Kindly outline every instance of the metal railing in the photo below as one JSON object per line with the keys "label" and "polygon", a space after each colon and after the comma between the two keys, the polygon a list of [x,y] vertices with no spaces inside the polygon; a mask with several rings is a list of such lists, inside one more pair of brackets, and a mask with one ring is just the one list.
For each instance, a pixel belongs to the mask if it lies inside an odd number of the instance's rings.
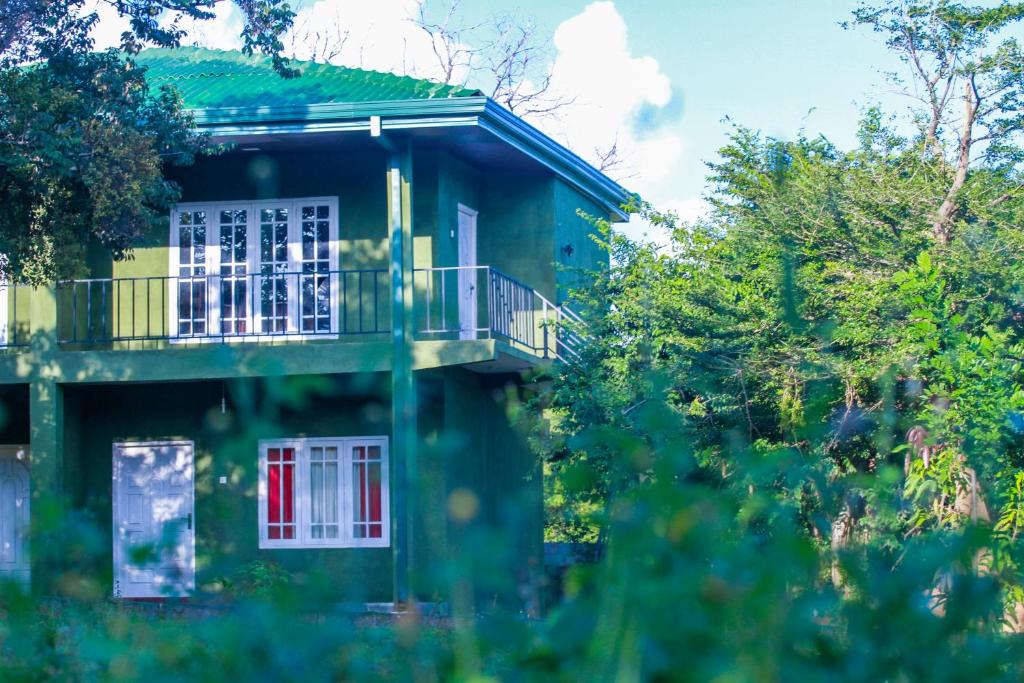
{"label": "metal railing", "polygon": [[557,306],[528,285],[489,266],[418,268],[414,273],[416,296],[416,328],[421,335],[437,338],[498,338],[540,357],[571,361],[579,358],[581,346],[585,341],[585,326],[579,316],[565,306]]}
{"label": "metal railing", "polygon": [[[166,341],[173,343],[330,337],[389,333],[391,325],[390,279],[385,268],[312,272],[279,272],[85,279],[60,282],[57,287],[58,341],[63,345],[84,347],[121,342]],[[564,306],[557,306],[524,283],[489,266],[422,268],[414,271],[414,328],[418,338],[447,339],[499,338],[538,357],[573,361],[579,357],[579,350],[585,339],[585,327],[580,317]]]}
{"label": "metal railing", "polygon": [[61,282],[57,286],[58,340],[61,344],[80,345],[159,340],[205,342],[249,339],[270,340],[275,338],[378,334],[390,331],[390,313],[387,269],[366,269],[311,272],[280,272],[86,279]]}

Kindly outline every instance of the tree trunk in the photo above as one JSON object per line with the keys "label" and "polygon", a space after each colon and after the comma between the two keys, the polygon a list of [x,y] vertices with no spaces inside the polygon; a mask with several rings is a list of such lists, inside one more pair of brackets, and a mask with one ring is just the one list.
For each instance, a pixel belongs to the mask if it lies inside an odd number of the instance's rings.
{"label": "tree trunk", "polygon": [[973,84],[973,79],[968,79],[965,83],[964,101],[965,105],[964,121],[960,136],[955,170],[951,185],[933,219],[932,228],[932,235],[939,244],[948,244],[951,238],[951,223],[956,211],[957,198],[965,183],[970,163],[970,157],[973,141],[973,130],[980,102]]}
{"label": "tree trunk", "polygon": [[831,572],[831,580],[834,587],[838,590],[842,588],[843,580],[837,554],[848,546],[853,536],[857,520],[849,500],[843,503],[842,509],[832,525],[830,537],[830,544],[832,553]]}

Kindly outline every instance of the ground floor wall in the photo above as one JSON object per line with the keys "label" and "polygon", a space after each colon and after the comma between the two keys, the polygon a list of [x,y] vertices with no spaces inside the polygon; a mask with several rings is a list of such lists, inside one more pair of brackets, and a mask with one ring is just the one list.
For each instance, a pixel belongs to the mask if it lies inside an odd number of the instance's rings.
{"label": "ground floor wall", "polygon": [[[242,584],[251,568],[277,567],[291,574],[290,580],[341,602],[390,602],[393,595],[392,548],[294,549],[260,549],[258,519],[258,442],[268,438],[391,436],[390,377],[386,372],[202,382],[68,386],[63,387],[64,484],[68,511],[60,555],[65,585],[95,585],[96,592],[109,594],[112,583],[112,454],[114,442],[188,440],[195,444],[196,585],[199,593],[213,597]],[[515,413],[522,404],[522,384],[517,376],[482,375],[455,367],[417,372],[418,434],[416,478],[411,483],[408,523],[413,592],[418,600],[448,602],[452,585],[472,585],[476,609],[497,602],[529,610],[542,558],[542,509],[540,472]],[[12,387],[0,397],[4,410],[15,417],[0,432],[8,442],[28,442],[27,389]]]}
{"label": "ground floor wall", "polygon": [[174,383],[73,388],[65,391],[65,475],[72,508],[99,535],[93,548],[83,548],[82,556],[95,558],[91,573],[110,585],[112,573],[109,550],[112,546],[112,445],[117,442],[187,440],[195,443],[195,504],[196,582],[199,591],[214,593],[243,581],[254,561],[292,572],[296,581],[318,584],[340,600],[385,601],[391,596],[391,557],[389,548],[301,549],[259,549],[258,504],[258,441],[271,438],[369,436],[390,435],[387,377],[375,374],[290,378],[272,381]]}

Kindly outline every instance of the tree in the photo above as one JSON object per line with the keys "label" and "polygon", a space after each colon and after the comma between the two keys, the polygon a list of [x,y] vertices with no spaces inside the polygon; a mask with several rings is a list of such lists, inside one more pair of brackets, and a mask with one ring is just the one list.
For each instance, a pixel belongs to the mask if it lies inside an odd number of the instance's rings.
{"label": "tree", "polygon": [[[845,153],[823,139],[773,140],[739,127],[711,169],[713,213],[706,222],[684,226],[646,206],[640,209],[672,235],[667,248],[633,243],[603,226],[613,266],[575,297],[590,313],[593,340],[580,364],[567,366],[551,400],[561,413],[549,458],[556,472],[591,472],[575,492],[584,510],[643,484],[650,475],[645,450],[623,453],[615,441],[593,440],[580,449],[580,437],[596,425],[647,440],[652,451],[667,437],[690,442],[702,467],[685,475],[749,496],[768,496],[795,510],[807,536],[826,549],[823,569],[841,589],[847,580],[840,558],[856,549],[873,548],[899,563],[911,538],[955,537],[976,523],[995,531],[992,547],[977,561],[999,576],[1008,609],[1020,604],[1024,575],[1018,562],[1024,471],[1024,441],[1017,416],[1024,411],[1024,354],[1018,292],[1024,285],[1024,237],[1019,229],[1024,200],[1016,195],[994,206],[989,198],[1007,193],[1019,182],[1010,169],[990,169],[971,179],[971,191],[959,200],[959,237],[937,249],[932,233],[933,199],[948,181],[921,152],[920,140],[899,138],[873,110],[861,126],[862,147]],[[652,405],[662,406],[675,418],[656,432],[634,415]],[[775,470],[778,462],[801,463],[802,475],[758,478],[758,466]],[[607,524],[609,511],[591,516],[591,524]],[[562,528],[587,529],[573,521]]]}
{"label": "tree", "polygon": [[480,23],[468,24],[457,18],[462,0],[450,0],[439,18],[433,17],[429,2],[421,2],[416,25],[429,36],[442,81],[449,84],[485,83],[490,97],[519,116],[545,116],[553,113],[569,102],[551,92],[551,54],[534,21],[507,13],[499,13]]}
{"label": "tree", "polygon": [[[204,148],[204,138],[196,134],[178,98],[171,91],[150,92],[141,69],[130,58],[146,45],[175,47],[185,35],[178,22],[184,18],[211,20],[213,0],[162,0],[111,3],[118,13],[130,19],[130,29],[122,35],[122,51],[95,52],[91,33],[99,15],[84,9],[84,0],[8,0],[0,13],[0,254],[0,275],[7,279],[39,283],[82,274],[84,246],[93,239],[121,259],[153,227],[162,224],[178,190],[163,177],[165,165],[187,163]],[[272,56],[278,72],[287,77],[296,75],[283,55],[279,36],[291,26],[292,12],[283,0],[238,1],[246,20],[242,34],[247,52],[259,50]]]}
{"label": "tree", "polygon": [[[896,75],[894,80],[922,105],[917,118],[921,125],[923,148],[942,162],[948,178],[932,219],[932,234],[941,245],[949,242],[970,168],[980,159],[989,164],[1016,164],[1022,157],[1017,141],[1024,124],[1024,56],[1015,37],[999,38],[1007,27],[1024,19],[1024,3],[1002,2],[996,6],[967,6],[945,0],[903,1],[895,3],[861,4],[846,26],[865,25],[884,36],[888,47],[896,53],[909,71],[909,82]],[[1009,195],[1005,193],[992,198],[993,203],[1009,200]],[[1014,194],[1022,188],[1011,188]]]}

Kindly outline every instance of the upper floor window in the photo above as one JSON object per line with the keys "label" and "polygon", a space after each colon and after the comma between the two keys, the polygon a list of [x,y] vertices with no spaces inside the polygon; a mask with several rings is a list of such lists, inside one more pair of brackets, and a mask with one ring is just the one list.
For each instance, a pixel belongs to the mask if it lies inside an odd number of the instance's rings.
{"label": "upper floor window", "polygon": [[336,198],[309,198],[252,202],[191,203],[178,205],[172,213],[170,241],[170,327],[172,337],[188,337],[332,333],[338,328],[336,307],[338,280],[332,266],[338,262],[338,211]]}
{"label": "upper floor window", "polygon": [[389,521],[388,458],[386,437],[360,437],[356,438],[317,438],[264,441],[260,443],[259,477],[259,547],[264,548],[357,547],[387,547],[389,543]]}

